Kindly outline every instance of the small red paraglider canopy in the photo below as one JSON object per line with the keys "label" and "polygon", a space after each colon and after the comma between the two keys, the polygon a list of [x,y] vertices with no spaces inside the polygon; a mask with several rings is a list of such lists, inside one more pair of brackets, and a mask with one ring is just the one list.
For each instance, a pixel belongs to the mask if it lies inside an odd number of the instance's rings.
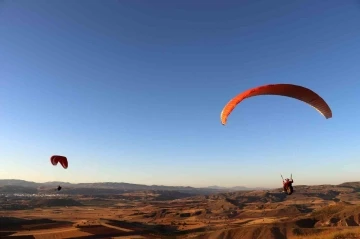
{"label": "small red paraglider canopy", "polygon": [[59,162],[65,170],[66,169],[68,168],[68,161],[66,157],[64,156],[56,155],[52,155],[50,159],[51,162],[55,167]]}

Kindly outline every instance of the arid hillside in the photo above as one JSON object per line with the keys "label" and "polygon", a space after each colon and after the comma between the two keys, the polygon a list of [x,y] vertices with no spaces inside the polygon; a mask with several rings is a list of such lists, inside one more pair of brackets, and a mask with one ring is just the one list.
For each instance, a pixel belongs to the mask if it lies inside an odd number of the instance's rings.
{"label": "arid hillside", "polygon": [[92,195],[82,194],[73,195],[61,194],[51,190],[51,194],[44,194],[41,190],[36,194],[16,194],[12,193],[2,194],[0,201],[1,229],[1,238],[183,238],[222,239],[235,238],[254,239],[317,238],[329,239],[342,238],[360,238],[360,182],[335,185],[295,186],[293,194],[289,196],[279,191],[281,189],[228,192],[205,195],[186,196],[183,192],[164,190],[128,191],[115,194]]}

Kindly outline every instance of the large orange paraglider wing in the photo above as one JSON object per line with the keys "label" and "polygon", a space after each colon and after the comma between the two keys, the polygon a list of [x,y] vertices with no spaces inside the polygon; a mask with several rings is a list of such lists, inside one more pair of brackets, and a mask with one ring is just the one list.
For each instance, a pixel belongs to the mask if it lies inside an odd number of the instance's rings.
{"label": "large orange paraglider wing", "polygon": [[253,88],[243,92],[236,96],[227,103],[223,109],[220,116],[221,122],[225,126],[228,117],[235,107],[242,101],[247,98],[255,96],[264,95],[275,95],[284,96],[300,100],[308,104],[314,108],[327,119],[332,118],[332,112],[330,108],[326,102],[317,94],[311,90],[307,88],[301,86],[289,84],[274,84],[270,85],[266,85]]}
{"label": "large orange paraglider wing", "polygon": [[68,167],[68,161],[66,157],[64,156],[57,155],[53,155],[50,159],[51,163],[55,166],[60,162],[60,163],[64,169],[67,169]]}

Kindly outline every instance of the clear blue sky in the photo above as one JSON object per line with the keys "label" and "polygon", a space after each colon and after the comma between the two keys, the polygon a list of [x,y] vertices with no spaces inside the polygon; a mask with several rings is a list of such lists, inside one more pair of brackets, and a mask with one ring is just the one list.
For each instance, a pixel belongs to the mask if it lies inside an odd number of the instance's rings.
{"label": "clear blue sky", "polygon": [[[229,186],[236,185],[270,187],[281,186],[280,173],[294,175],[296,184],[318,184],[360,180],[360,29],[360,5],[358,1],[312,1],[238,1],[116,1],[6,0],[0,2],[0,178],[16,178],[41,182],[57,180],[75,182],[111,181],[150,184],[206,186],[212,185]],[[333,109],[333,118],[327,120],[306,104],[285,97],[267,96],[248,99],[238,106],[230,117],[226,126],[221,125],[219,117],[222,108],[232,97],[248,88],[269,83],[292,83],[311,88],[322,96]],[[66,155],[69,160],[69,168],[65,170],[50,164],[49,157],[54,154]]]}

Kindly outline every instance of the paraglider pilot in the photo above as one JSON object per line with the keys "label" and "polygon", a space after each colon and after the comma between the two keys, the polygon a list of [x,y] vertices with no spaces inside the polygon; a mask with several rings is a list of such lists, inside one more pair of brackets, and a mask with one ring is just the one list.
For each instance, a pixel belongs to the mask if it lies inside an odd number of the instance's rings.
{"label": "paraglider pilot", "polygon": [[285,182],[283,179],[283,192],[286,192],[288,187],[291,186],[292,186],[293,180],[294,179],[289,180],[291,179],[287,178],[286,177]]}

